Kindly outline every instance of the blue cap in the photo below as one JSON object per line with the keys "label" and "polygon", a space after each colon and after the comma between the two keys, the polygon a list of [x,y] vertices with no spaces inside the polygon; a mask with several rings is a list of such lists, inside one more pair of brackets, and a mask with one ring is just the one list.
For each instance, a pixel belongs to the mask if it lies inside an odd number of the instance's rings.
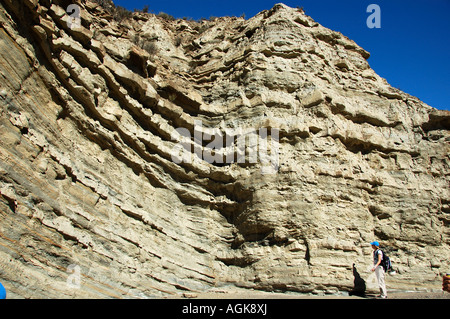
{"label": "blue cap", "polygon": [[372,242],[369,244],[379,247],[379,242],[377,241],[373,241],[375,242]]}

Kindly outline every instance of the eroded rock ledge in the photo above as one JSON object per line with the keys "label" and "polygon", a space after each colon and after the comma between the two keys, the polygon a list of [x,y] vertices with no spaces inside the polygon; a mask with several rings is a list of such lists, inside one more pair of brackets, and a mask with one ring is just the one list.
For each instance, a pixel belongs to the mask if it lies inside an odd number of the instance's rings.
{"label": "eroded rock ledge", "polygon": [[[0,5],[0,101],[1,105],[0,196],[0,277],[11,297],[136,298],[175,295],[188,291],[201,292],[228,285],[271,291],[284,290],[303,292],[349,290],[353,289],[353,264],[369,283],[370,241],[377,238],[387,247],[399,274],[389,278],[389,288],[408,289],[416,287],[439,288],[439,274],[449,269],[449,197],[450,112],[435,110],[414,97],[391,87],[368,66],[369,53],[341,34],[324,28],[300,10],[280,4],[248,20],[226,17],[200,23],[182,20],[169,21],[151,14],[137,13],[119,22],[95,1],[73,1],[81,7],[81,28],[69,28],[66,8],[72,1],[52,0],[4,0]],[[261,163],[211,164],[201,160],[177,164],[170,157],[176,143],[171,137],[176,128],[187,128],[193,137],[195,121],[201,121],[206,128],[275,128],[280,131],[279,168],[275,174],[261,174]],[[75,266],[79,267],[82,283],[77,290],[66,283]],[[192,138],[191,150],[206,148]]]}

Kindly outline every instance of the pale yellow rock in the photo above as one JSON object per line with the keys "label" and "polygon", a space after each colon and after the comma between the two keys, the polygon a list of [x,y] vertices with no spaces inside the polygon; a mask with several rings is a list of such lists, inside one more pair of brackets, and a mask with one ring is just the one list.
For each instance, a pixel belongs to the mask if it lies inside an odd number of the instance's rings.
{"label": "pale yellow rock", "polygon": [[[195,297],[209,291],[278,291],[333,293],[354,289],[354,264],[369,290],[375,292],[370,242],[377,239],[386,248],[398,274],[387,277],[388,289],[440,289],[439,275],[450,268],[449,193],[450,112],[435,110],[414,97],[393,88],[370,68],[367,60],[370,54],[344,35],[321,26],[301,10],[279,4],[249,19],[226,17],[200,22],[167,19],[150,14],[132,13],[133,19],[122,19],[90,1],[81,1],[83,27],[78,30],[68,29],[64,1],[54,0],[50,4],[26,0],[27,10],[19,11],[12,0],[0,3],[0,23],[5,31],[0,33],[0,101],[3,107],[0,118],[0,234],[1,278],[10,298],[126,298]],[[203,155],[214,153],[223,162],[211,163]],[[173,161],[174,151],[185,150],[183,161]],[[276,142],[260,136],[278,133]],[[18,25],[11,17],[34,24]],[[218,148],[211,151],[212,135]]]}

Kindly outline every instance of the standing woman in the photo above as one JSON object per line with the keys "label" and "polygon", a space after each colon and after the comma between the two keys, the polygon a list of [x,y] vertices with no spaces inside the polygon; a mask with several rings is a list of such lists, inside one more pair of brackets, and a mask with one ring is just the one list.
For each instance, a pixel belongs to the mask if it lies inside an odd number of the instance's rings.
{"label": "standing woman", "polygon": [[374,250],[373,254],[373,258],[374,266],[372,269],[375,273],[377,279],[381,294],[379,297],[382,298],[387,298],[387,294],[385,280],[385,272],[383,267],[381,264],[383,257],[383,253],[379,247],[379,242],[375,241],[369,244],[373,245],[372,246],[373,251]]}

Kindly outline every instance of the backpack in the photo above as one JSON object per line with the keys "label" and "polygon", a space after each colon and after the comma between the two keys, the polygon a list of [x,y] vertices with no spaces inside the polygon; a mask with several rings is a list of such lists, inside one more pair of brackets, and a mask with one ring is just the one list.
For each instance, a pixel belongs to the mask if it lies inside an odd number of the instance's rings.
{"label": "backpack", "polygon": [[388,272],[393,270],[392,268],[392,264],[390,259],[389,256],[387,256],[385,252],[381,250],[383,256],[380,264],[383,268],[385,272]]}

